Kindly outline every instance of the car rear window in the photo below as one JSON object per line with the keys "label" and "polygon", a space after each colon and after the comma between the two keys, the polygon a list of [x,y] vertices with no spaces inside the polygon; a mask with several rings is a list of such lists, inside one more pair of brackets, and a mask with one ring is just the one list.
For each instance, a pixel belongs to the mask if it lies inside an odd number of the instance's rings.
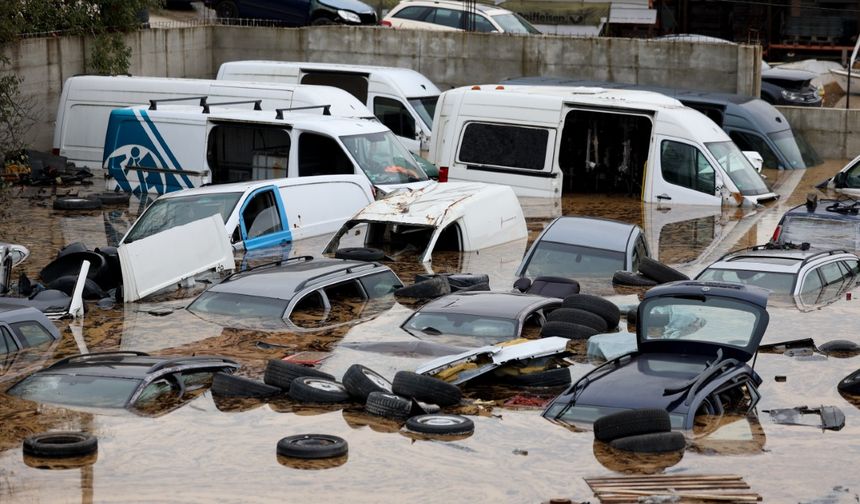
{"label": "car rear window", "polygon": [[544,275],[559,276],[571,278],[586,277],[611,277],[615,271],[625,269],[625,254],[621,252],[547,241],[540,241],[536,247],[525,270],[525,275],[531,277]]}
{"label": "car rear window", "polygon": [[669,297],[643,301],[644,308],[640,308],[641,316],[640,324],[642,328],[640,337],[646,341],[661,340],[677,340],[694,341],[745,348],[751,343],[759,324],[760,313],[755,311],[749,304],[738,300],[715,297],[709,297],[707,300]]}
{"label": "car rear window", "polygon": [[282,318],[285,313],[288,301],[279,299],[233,293],[213,292],[202,293],[188,308],[190,311],[244,317]]}
{"label": "car rear window", "polygon": [[736,283],[761,287],[769,290],[775,294],[792,295],[795,281],[795,275],[788,273],[781,273],[741,270],[719,269],[707,269],[699,275],[698,280]]}
{"label": "car rear window", "polygon": [[24,345],[28,347],[32,347],[51,342],[54,340],[53,336],[40,324],[36,322],[21,322],[10,325],[18,335]]}
{"label": "car rear window", "polygon": [[517,333],[517,321],[508,319],[453,313],[422,313],[418,312],[409,319],[404,326],[407,330],[411,330],[414,334],[431,336],[450,335],[465,336],[475,338],[477,343],[492,343],[516,337]]}
{"label": "car rear window", "polygon": [[781,243],[792,243],[799,244],[805,242],[810,243],[813,247],[825,249],[841,248],[851,250],[860,249],[860,220],[839,220],[822,218],[815,216],[798,216],[786,215],[779,239]]}

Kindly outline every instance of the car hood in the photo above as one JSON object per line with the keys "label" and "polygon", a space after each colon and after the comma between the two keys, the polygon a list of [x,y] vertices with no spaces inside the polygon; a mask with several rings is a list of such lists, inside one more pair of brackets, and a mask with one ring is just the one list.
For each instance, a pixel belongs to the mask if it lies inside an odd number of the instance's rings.
{"label": "car hood", "polygon": [[367,4],[358,0],[329,0],[319,1],[320,4],[336,9],[348,10],[357,13],[368,14],[374,12],[374,9]]}
{"label": "car hood", "polygon": [[768,80],[790,81],[799,82],[810,81],[817,76],[813,73],[801,70],[782,69],[778,68],[774,68],[762,71],[762,79]]}

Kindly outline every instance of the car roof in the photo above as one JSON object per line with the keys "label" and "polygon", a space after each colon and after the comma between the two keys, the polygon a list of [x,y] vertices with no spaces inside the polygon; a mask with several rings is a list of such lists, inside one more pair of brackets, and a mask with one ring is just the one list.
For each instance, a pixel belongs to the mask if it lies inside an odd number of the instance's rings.
{"label": "car roof", "polygon": [[790,216],[805,216],[824,217],[830,219],[847,221],[860,220],[860,213],[856,214],[844,213],[828,210],[828,208],[836,204],[849,206],[856,203],[854,200],[820,199],[812,209],[806,203],[795,206],[784,213],[783,218]]}
{"label": "car roof", "polygon": [[[460,1],[452,0],[404,0],[399,4],[405,6],[410,5],[450,7],[457,10],[468,10],[468,4]],[[493,14],[510,13],[511,11],[498,6],[480,3],[475,3],[475,9],[480,12],[487,14]]]}
{"label": "car roof", "polygon": [[637,225],[606,219],[587,217],[580,217],[562,216],[553,221],[544,232],[541,240],[580,245],[601,249],[625,252],[631,235],[638,229]]}
{"label": "car roof", "polygon": [[844,255],[849,258],[852,254],[840,249],[822,249],[811,247],[804,249],[799,248],[779,249],[765,247],[757,248],[748,249],[732,252],[728,254],[708,267],[708,269],[733,269],[796,274],[802,267],[816,259],[822,259],[836,255]]}
{"label": "car roof", "polygon": [[417,313],[452,313],[467,314],[479,316],[489,316],[510,319],[518,318],[519,314],[534,308],[560,302],[560,299],[515,292],[485,291],[466,291],[453,293],[434,300],[420,308]]}
{"label": "car roof", "polygon": [[179,357],[151,356],[142,352],[119,351],[68,356],[54,363],[48,367],[36,372],[35,374],[55,374],[111,377],[129,379],[141,379],[151,373],[168,366],[163,366],[153,369],[157,364],[169,364],[178,366],[199,363],[201,368],[210,367],[218,367],[218,362],[231,367],[239,367],[234,361],[216,356],[189,356]]}

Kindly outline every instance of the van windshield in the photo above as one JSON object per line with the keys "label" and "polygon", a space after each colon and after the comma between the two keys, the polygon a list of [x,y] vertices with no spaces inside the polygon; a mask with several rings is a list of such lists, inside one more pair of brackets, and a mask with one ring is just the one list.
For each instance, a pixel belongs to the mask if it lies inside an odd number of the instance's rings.
{"label": "van windshield", "polygon": [[415,110],[428,129],[432,130],[434,116],[437,102],[440,96],[432,96],[417,98],[408,98],[408,101]]}
{"label": "van windshield", "polygon": [[773,133],[769,133],[768,135],[778,148],[786,157],[792,168],[804,168],[814,166],[821,163],[821,160],[816,152],[799,133],[795,133],[789,129]]}
{"label": "van windshield", "polygon": [[706,144],[707,148],[717,160],[724,170],[734,183],[742,194],[747,196],[765,194],[771,191],[750,163],[734,143],[730,141],[723,142],[714,142]]}
{"label": "van windshield", "polygon": [[417,165],[409,151],[399,142],[391,131],[383,131],[377,133],[343,136],[340,139],[370,180],[373,185],[407,183],[428,180],[427,174]]}
{"label": "van windshield", "polygon": [[226,223],[243,193],[239,192],[232,192],[228,193],[205,194],[166,198],[160,198],[153,203],[135,223],[122,243],[129,243],[155,234],[163,231],[217,214],[219,214]]}

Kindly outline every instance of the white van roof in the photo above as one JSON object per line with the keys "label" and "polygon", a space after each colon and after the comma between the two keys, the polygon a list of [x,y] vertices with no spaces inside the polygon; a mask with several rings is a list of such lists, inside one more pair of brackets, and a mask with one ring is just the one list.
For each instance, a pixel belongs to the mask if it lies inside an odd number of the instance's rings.
{"label": "white van roof", "polygon": [[431,96],[438,96],[441,92],[438,87],[422,74],[412,69],[397,67],[309,62],[297,62],[253,60],[224,62],[219,69],[216,79],[222,79],[227,72],[244,74],[251,80],[254,73],[265,75],[277,74],[277,68],[284,70],[290,69],[323,70],[373,74],[385,79],[393,87],[399,90],[402,95],[408,98],[417,98]]}

